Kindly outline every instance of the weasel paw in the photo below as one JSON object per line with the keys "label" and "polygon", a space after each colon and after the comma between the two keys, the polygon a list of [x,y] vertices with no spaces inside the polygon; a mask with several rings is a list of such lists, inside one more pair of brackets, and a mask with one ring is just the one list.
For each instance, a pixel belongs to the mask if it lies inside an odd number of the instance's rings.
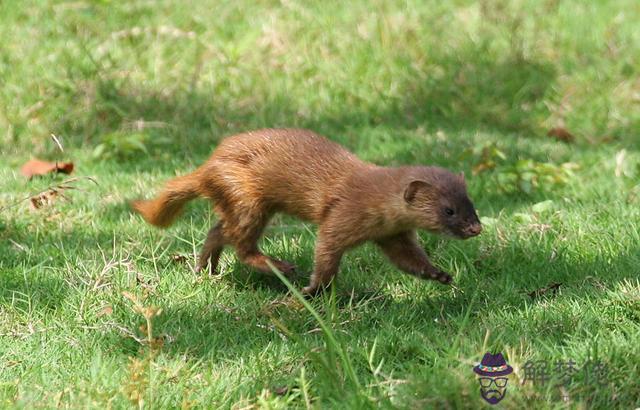
{"label": "weasel paw", "polygon": [[322,287],[306,286],[301,291],[301,293],[306,297],[304,298],[309,298],[314,297],[322,293],[323,289]]}
{"label": "weasel paw", "polygon": [[292,278],[296,276],[297,272],[296,266],[294,264],[284,261],[275,261],[274,265],[284,276],[288,278]]}
{"label": "weasel paw", "polygon": [[434,271],[427,272],[427,277],[432,280],[437,281],[443,284],[451,284],[452,280],[453,280],[451,276],[447,273],[439,270],[432,270]]}

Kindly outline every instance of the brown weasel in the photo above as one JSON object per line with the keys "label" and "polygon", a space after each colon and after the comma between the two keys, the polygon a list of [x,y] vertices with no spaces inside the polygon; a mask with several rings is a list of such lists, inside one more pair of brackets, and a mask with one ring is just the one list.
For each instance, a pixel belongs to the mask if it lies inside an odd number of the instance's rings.
{"label": "brown weasel", "polygon": [[211,271],[215,270],[224,245],[233,245],[240,260],[258,271],[271,273],[268,260],[286,275],[294,272],[294,264],[269,258],[260,252],[257,243],[266,224],[275,212],[283,212],[318,224],[315,264],[309,285],[302,290],[307,294],[312,294],[328,285],[337,272],[342,255],[347,250],[368,240],[374,241],[398,268],[417,277],[450,283],[452,277],[431,264],[425,252],[418,244],[416,228],[448,234],[464,239],[478,235],[482,229],[473,205],[467,195],[464,177],[438,167],[413,166],[383,167],[362,161],[341,146],[309,130],[295,129],[264,129],[235,135],[222,140],[207,162],[190,174],[172,179],[155,199],[135,201],[131,204],[149,223],[161,227],[169,226],[186,202],[199,196],[210,198],[219,220],[209,231],[196,267],[198,272],[209,263]]}

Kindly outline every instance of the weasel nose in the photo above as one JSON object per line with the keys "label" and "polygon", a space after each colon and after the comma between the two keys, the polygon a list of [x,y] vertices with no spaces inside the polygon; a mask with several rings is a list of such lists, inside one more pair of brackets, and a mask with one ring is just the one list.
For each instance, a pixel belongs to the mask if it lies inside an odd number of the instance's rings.
{"label": "weasel nose", "polygon": [[470,225],[468,229],[468,231],[471,235],[475,236],[480,234],[482,231],[482,225],[479,223],[475,223],[471,225]]}

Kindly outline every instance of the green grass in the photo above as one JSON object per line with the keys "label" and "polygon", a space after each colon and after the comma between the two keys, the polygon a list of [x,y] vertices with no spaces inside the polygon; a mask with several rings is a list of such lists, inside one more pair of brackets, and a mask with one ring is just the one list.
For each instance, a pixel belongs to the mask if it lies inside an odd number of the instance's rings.
{"label": "green grass", "polygon": [[[41,1],[0,1],[0,407],[289,408],[477,408],[483,405],[472,368],[487,350],[503,352],[516,370],[501,406],[507,408],[633,408],[640,405],[640,138],[640,34],[638,1],[320,1],[76,1]],[[420,281],[395,271],[372,245],[347,254],[332,292],[309,302],[322,323],[275,277],[263,277],[238,264],[232,252],[224,252],[219,277],[196,276],[192,271],[196,253],[215,218],[204,201],[194,202],[176,225],[165,231],[154,230],[126,208],[127,199],[152,195],[169,177],[189,171],[206,159],[221,137],[243,130],[281,126],[311,127],[348,147],[362,158],[384,165],[435,164],[467,172],[470,194],[486,224],[482,236],[464,242],[423,234],[423,242],[436,264],[456,276],[452,288]],[[290,218],[278,216],[270,226],[261,246],[268,254],[295,262],[304,271],[311,271],[315,228]],[[77,176],[94,178],[98,185],[83,179],[50,206],[32,211],[24,198],[66,179],[60,175],[27,181],[18,169],[30,157],[75,161]],[[579,375],[563,391],[552,381],[543,386],[522,383],[527,360],[572,360],[581,366],[589,359],[607,364],[609,376],[602,386]],[[547,130],[562,125],[577,137],[571,145],[546,136]],[[528,293],[558,282],[560,290],[532,298]],[[473,175],[473,167],[494,160],[496,168]],[[50,139],[51,132],[63,140],[63,154]],[[574,163],[578,167],[564,173],[560,164]],[[308,281],[306,275],[293,282],[298,289]]]}

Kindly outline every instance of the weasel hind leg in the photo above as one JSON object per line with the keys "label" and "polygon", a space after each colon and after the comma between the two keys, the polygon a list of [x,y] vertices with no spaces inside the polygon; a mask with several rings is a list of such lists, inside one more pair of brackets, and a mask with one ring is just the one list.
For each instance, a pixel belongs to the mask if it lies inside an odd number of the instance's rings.
{"label": "weasel hind leg", "polygon": [[220,221],[210,229],[202,249],[199,256],[197,264],[195,269],[196,273],[201,272],[208,264],[210,273],[215,273],[218,264],[219,258],[225,244],[225,240],[223,230],[223,225],[222,221]]}
{"label": "weasel hind leg", "polygon": [[225,227],[225,238],[228,238],[228,243],[234,246],[239,259],[243,263],[262,273],[269,274],[273,273],[267,262],[267,260],[286,276],[290,277],[296,273],[296,267],[292,263],[275,259],[263,254],[259,249],[257,245],[259,239],[263,231],[271,216],[269,213],[260,208],[246,209],[240,209],[234,208],[234,215],[241,215],[241,218],[234,218],[233,223],[227,219],[228,224]]}

